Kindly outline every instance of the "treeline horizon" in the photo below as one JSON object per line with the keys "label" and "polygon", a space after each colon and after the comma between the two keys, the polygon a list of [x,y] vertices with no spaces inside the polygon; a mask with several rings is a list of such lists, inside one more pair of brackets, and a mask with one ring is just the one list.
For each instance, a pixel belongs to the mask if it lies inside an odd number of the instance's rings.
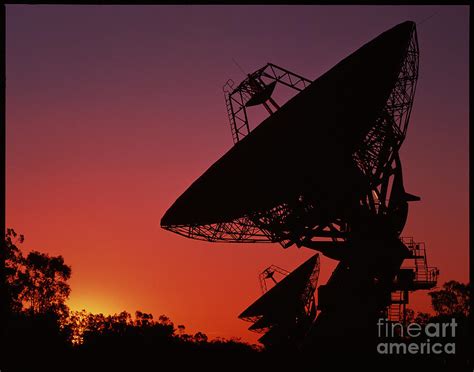
{"label": "treeline horizon", "polygon": [[[50,360],[57,364],[49,364],[47,369],[62,369],[64,361],[90,361],[114,355],[108,362],[115,364],[127,356],[156,353],[167,355],[209,355],[227,353],[242,355],[254,354],[261,350],[259,346],[243,342],[238,338],[216,338],[211,341],[203,331],[188,335],[184,324],[175,325],[171,319],[165,315],[160,315],[156,320],[152,314],[136,310],[133,316],[127,310],[111,315],[95,314],[84,309],[80,311],[70,309],[66,303],[71,291],[68,281],[72,273],[71,267],[66,264],[62,256],[54,256],[34,250],[24,255],[19,246],[24,242],[24,235],[16,233],[15,229],[7,228],[4,241],[7,299],[6,297],[7,319],[6,336],[7,342],[2,353],[0,369],[5,366],[8,370],[30,370],[43,360]],[[21,357],[28,354],[28,358]]]}
{"label": "treeline horizon", "polygon": [[[3,349],[0,368],[5,367],[5,371],[16,370],[28,370],[44,363],[48,369],[63,369],[65,362],[74,364],[71,368],[77,368],[86,361],[101,359],[106,363],[117,365],[132,360],[136,363],[153,360],[158,356],[188,356],[192,358],[211,357],[217,355],[227,355],[239,361],[261,356],[275,351],[234,338],[227,339],[218,337],[211,340],[202,332],[188,334],[184,324],[175,325],[169,317],[160,314],[156,319],[153,314],[136,310],[134,314],[124,311],[111,315],[95,314],[84,309],[80,311],[70,309],[66,303],[71,291],[68,281],[72,273],[71,267],[66,264],[62,256],[53,256],[33,250],[25,256],[19,247],[24,241],[24,236],[9,227],[4,238],[7,299],[5,303],[7,310],[6,345]],[[469,313],[470,285],[448,280],[439,290],[430,291],[433,314],[408,310],[407,321],[423,324],[430,322],[442,322],[451,317],[457,319],[461,326],[460,340],[467,340],[467,320]],[[463,343],[460,349],[463,359],[469,354]],[[282,356],[285,350],[279,350],[272,355]],[[179,360],[183,363],[190,361],[185,357]]]}

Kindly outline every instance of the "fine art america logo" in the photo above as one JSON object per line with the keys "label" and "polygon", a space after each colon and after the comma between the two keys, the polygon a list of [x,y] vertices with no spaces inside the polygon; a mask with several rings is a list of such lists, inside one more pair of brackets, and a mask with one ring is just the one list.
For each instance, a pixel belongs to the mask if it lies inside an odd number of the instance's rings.
{"label": "fine art america logo", "polygon": [[455,343],[454,341],[457,323],[453,318],[451,322],[437,323],[427,323],[422,325],[415,322],[410,323],[405,326],[401,323],[391,322],[386,319],[379,319],[377,323],[378,333],[378,337],[384,340],[377,344],[377,350],[379,354],[455,354]]}

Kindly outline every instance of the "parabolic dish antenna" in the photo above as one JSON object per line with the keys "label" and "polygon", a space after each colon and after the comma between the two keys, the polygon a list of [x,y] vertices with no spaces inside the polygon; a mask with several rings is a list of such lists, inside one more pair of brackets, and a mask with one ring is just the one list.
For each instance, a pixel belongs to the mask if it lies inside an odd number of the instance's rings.
{"label": "parabolic dish antenna", "polygon": [[265,333],[260,340],[265,346],[279,344],[287,345],[300,342],[316,317],[316,306],[314,296],[319,275],[319,255],[316,254],[278,282],[245,310],[238,317],[254,324],[248,329],[261,333]]}
{"label": "parabolic dish antenna", "polygon": [[[438,269],[428,267],[424,245],[400,237],[408,215],[408,202],[421,199],[405,191],[399,150],[406,136],[418,77],[419,55],[415,22],[406,21],[384,32],[357,50],[314,81],[310,80],[270,63],[250,74],[237,87],[229,80],[224,89],[234,146],[218,160],[183,193],[166,212],[161,221],[162,228],[190,238],[218,242],[277,242],[286,248],[292,245],[314,249],[339,262],[327,283],[318,287],[318,314],[313,297],[319,268],[319,256],[314,256],[282,280],[242,313],[239,317],[253,322],[250,330],[267,332],[260,340],[263,344],[301,344],[303,348],[326,350],[337,352],[366,352],[374,340],[376,319],[404,314],[409,291],[431,288],[436,284]],[[262,105],[270,115],[251,131],[249,124],[247,108]],[[293,88],[297,93],[282,106],[276,103],[274,96],[279,86]],[[405,260],[415,260],[414,266],[401,268]],[[273,280],[275,271],[267,269],[264,275]]]}
{"label": "parabolic dish antenna", "polygon": [[[314,237],[328,237],[328,230],[341,230],[353,211],[351,206],[367,199],[373,203],[373,192],[379,193],[377,201],[387,199],[382,186],[389,175],[383,173],[388,163],[392,163],[405,136],[415,89],[418,67],[418,50],[414,22],[404,22],[383,33],[344,59],[327,72],[309,84],[239,141],[188,188],[167,211],[161,221],[161,227],[190,238],[212,241],[245,242],[279,242],[286,247],[294,243],[300,246]],[[262,87],[259,92],[249,96],[244,105],[257,104],[269,99],[275,87],[270,83]],[[275,81],[281,82],[282,73],[275,76]]]}

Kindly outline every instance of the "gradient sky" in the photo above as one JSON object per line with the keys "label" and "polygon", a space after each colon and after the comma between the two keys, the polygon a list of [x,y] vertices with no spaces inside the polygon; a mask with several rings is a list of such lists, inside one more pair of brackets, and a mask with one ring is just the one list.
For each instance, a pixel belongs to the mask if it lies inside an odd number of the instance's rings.
{"label": "gradient sky", "polygon": [[[211,243],[190,240],[161,229],[158,224],[165,211],[190,183],[233,145],[221,88],[228,77],[240,82],[244,76],[231,59],[235,59],[247,73],[271,62],[313,79],[383,31],[408,19],[419,23],[420,75],[408,136],[401,150],[406,191],[421,196],[422,202],[412,203],[408,221],[403,234],[427,243],[429,264],[440,267],[440,280],[468,280],[468,52],[469,6],[81,6],[7,5],[7,78],[6,95],[7,134],[6,225],[25,235],[24,251],[35,249],[64,257],[72,267],[70,307],[105,313],[140,310],[169,316],[176,324],[185,324],[189,332],[203,331],[211,337],[237,337],[254,342],[258,337],[236,316],[260,295],[257,274],[272,263],[291,271],[315,252],[294,247],[284,251],[278,244],[251,245]],[[334,267],[334,262],[323,257],[319,283],[325,283]],[[415,296],[412,306],[419,310],[428,310],[427,292]]]}

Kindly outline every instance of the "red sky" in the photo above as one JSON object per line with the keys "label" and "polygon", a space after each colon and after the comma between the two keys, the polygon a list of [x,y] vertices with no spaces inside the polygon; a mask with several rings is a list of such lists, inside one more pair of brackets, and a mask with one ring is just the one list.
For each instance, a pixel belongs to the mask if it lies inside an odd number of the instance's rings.
{"label": "red sky", "polygon": [[[23,247],[63,256],[73,270],[71,308],[108,313],[139,310],[168,316],[177,324],[185,324],[189,332],[203,331],[211,337],[239,337],[252,342],[258,338],[236,316],[259,296],[258,273],[272,263],[291,271],[315,252],[294,247],[284,251],[278,244],[246,245],[198,242],[162,230],[158,223],[168,207],[192,182],[232,145],[221,86],[229,78],[239,81],[244,77],[231,58],[235,59],[248,73],[271,62],[313,79],[384,30],[406,20],[420,22],[435,14],[417,27],[420,47],[420,75],[408,136],[401,150],[406,191],[421,196],[421,202],[411,204],[409,219],[403,234],[427,243],[429,264],[440,267],[440,280],[468,280],[468,54],[469,7],[465,6],[71,6],[7,5],[7,92],[6,103],[7,124],[6,225],[27,236]],[[325,283],[334,266],[334,261],[322,258],[320,283]],[[416,296],[412,308],[428,310],[427,292]]]}

